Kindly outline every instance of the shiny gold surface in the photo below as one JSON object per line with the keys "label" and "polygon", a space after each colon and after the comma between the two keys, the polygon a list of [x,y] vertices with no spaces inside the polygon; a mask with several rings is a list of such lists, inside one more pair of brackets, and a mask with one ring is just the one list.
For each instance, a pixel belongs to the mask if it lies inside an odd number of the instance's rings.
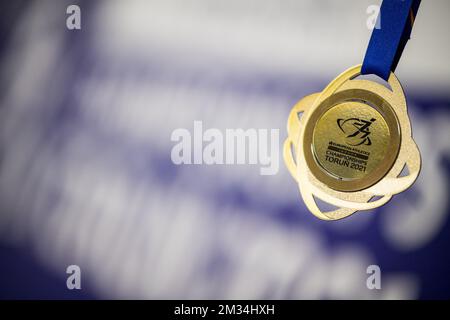
{"label": "shiny gold surface", "polygon": [[313,141],[312,145],[315,157],[320,167],[332,177],[339,180],[350,181],[361,179],[369,175],[379,166],[386,157],[390,141],[390,132],[387,124],[382,115],[372,107],[358,102],[345,102],[331,108],[320,117],[313,130]]}
{"label": "shiny gold surface", "polygon": [[304,149],[306,160],[310,169],[317,179],[336,190],[345,191],[356,191],[369,187],[381,179],[393,165],[400,146],[400,135],[398,121],[392,109],[386,101],[368,91],[360,90],[346,90],[332,96],[321,103],[311,116],[310,120],[305,129],[305,138]]}
{"label": "shiny gold surface", "polygon": [[[420,155],[411,135],[411,129],[406,107],[406,101],[399,81],[392,72],[389,79],[390,89],[372,81],[355,79],[360,73],[360,65],[346,71],[330,83],[322,92],[305,97],[294,106],[288,120],[288,136],[284,145],[284,160],[290,172],[298,183],[302,197],[310,211],[319,218],[326,220],[334,220],[346,217],[358,210],[368,210],[381,206],[390,200],[393,195],[407,189],[416,179],[420,170]],[[338,146],[339,153],[346,154],[355,148],[362,154],[369,153],[365,170],[357,170],[328,161],[326,152],[331,142],[336,144],[332,147]],[[317,198],[337,208],[329,210],[321,210],[318,205]],[[409,175],[399,176],[404,166],[408,167]],[[340,126],[336,129],[338,118]],[[354,119],[344,123],[345,119]]]}

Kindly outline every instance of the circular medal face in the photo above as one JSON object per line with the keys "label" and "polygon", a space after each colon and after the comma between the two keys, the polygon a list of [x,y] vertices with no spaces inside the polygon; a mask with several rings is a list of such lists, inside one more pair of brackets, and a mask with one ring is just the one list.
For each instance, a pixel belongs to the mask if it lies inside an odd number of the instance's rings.
{"label": "circular medal face", "polygon": [[364,178],[376,169],[385,158],[388,150],[390,135],[388,126],[381,114],[372,107],[356,102],[346,102],[333,107],[322,115],[313,131],[313,147],[314,155],[319,165],[328,173],[336,178],[349,181]]}
{"label": "circular medal face", "polygon": [[387,102],[380,97],[368,91],[360,90],[346,90],[338,93],[323,101],[313,114],[311,120],[305,130],[305,156],[311,170],[318,180],[339,191],[357,191],[368,187],[374,184],[385,176],[392,166],[397,156],[400,145],[400,131],[397,119],[394,112]]}
{"label": "circular medal face", "polygon": [[[291,110],[288,120],[288,135],[283,146],[283,155],[287,168],[298,184],[302,198],[308,208],[316,217],[326,220],[335,220],[344,218],[359,210],[370,210],[385,204],[396,194],[405,190],[413,184],[419,174],[421,161],[420,154],[411,134],[411,128],[407,112],[406,100],[401,86],[395,74],[391,73],[388,81],[389,87],[368,80],[356,78],[361,74],[361,64],[345,71],[331,82],[322,92],[309,95],[300,100]],[[407,173],[401,174],[406,167]],[[324,203],[331,206],[322,207]]]}

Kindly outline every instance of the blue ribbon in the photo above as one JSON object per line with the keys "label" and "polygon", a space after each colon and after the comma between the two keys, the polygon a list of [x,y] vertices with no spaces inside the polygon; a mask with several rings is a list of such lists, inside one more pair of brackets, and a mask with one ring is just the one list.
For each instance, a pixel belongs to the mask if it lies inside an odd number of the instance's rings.
{"label": "blue ribbon", "polygon": [[384,0],[381,6],[376,28],[374,28],[366,53],[362,67],[361,74],[375,74],[387,81],[391,71],[395,71],[396,68],[405,46],[410,37],[413,25],[421,0]]}

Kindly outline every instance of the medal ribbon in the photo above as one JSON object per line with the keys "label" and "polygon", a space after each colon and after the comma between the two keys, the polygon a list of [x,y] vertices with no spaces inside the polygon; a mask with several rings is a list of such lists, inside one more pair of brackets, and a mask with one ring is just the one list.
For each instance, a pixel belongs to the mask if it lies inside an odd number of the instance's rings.
{"label": "medal ribbon", "polygon": [[362,67],[361,74],[375,74],[387,81],[391,71],[395,71],[404,48],[410,36],[414,22],[421,0],[384,0],[381,6],[376,27],[374,28],[365,56]]}

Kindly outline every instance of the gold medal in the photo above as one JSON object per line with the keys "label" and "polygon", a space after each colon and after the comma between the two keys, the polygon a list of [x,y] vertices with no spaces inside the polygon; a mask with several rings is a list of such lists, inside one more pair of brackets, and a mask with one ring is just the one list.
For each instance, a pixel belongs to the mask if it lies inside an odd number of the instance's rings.
{"label": "gold medal", "polygon": [[[291,174],[298,183],[302,197],[310,211],[319,218],[326,220],[337,220],[348,216],[359,210],[367,210],[376,208],[388,202],[394,194],[404,191],[414,183],[420,171],[421,158],[417,146],[412,138],[411,127],[407,112],[406,100],[401,85],[392,71],[388,80],[390,88],[369,80],[356,79],[361,73],[361,65],[349,69],[337,77],[320,93],[310,95],[302,99],[293,107],[288,120],[288,136],[284,144],[284,160]],[[332,209],[320,210],[318,199],[332,206]],[[408,172],[403,174],[406,167]]]}

